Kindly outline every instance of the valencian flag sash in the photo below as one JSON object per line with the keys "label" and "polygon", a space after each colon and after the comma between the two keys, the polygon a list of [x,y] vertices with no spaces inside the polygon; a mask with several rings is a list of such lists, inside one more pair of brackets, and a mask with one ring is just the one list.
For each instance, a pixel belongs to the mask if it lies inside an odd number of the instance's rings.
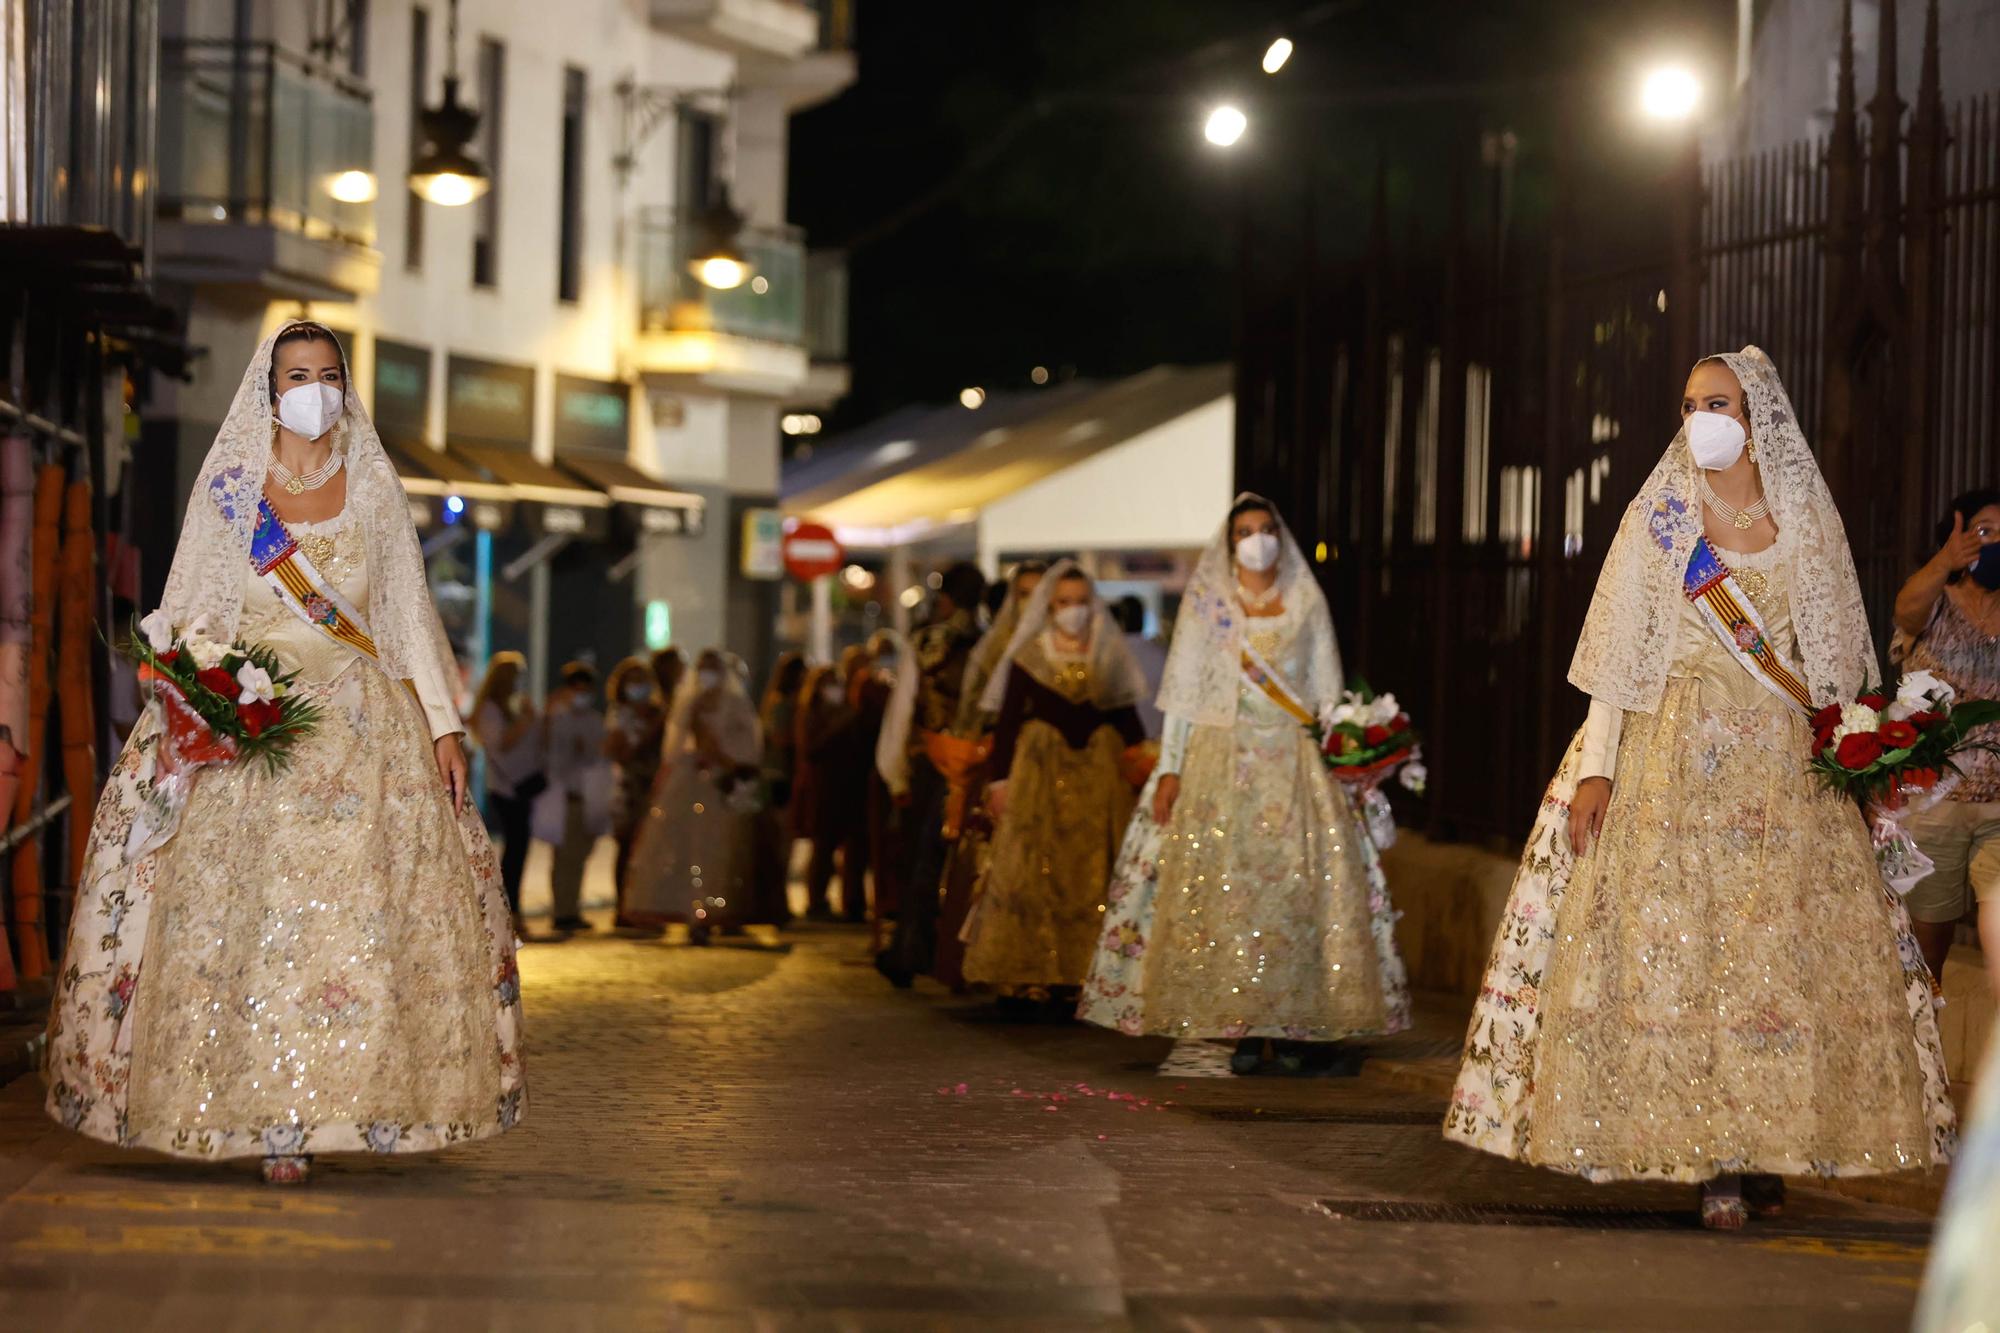
{"label": "valencian flag sash", "polygon": [[1258,651],[1246,642],[1243,647],[1239,665],[1243,680],[1310,731],[1315,727],[1317,720],[1311,710],[1304,705],[1278,672]]}
{"label": "valencian flag sash", "polygon": [[1815,711],[1809,689],[1772,646],[1759,612],[1704,536],[1697,539],[1684,574],[1683,592],[1729,651],[1757,679],[1781,699],[1808,717]]}
{"label": "valencian flag sash", "polygon": [[250,550],[250,560],[257,573],[272,587],[290,610],[331,637],[374,661],[379,656],[362,614],[318,572],[265,498],[260,497]]}

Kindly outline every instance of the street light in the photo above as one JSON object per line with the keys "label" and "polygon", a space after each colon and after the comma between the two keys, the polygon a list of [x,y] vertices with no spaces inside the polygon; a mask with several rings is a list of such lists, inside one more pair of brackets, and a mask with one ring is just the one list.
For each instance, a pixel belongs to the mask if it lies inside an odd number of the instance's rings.
{"label": "street light", "polygon": [[959,396],[962,406],[968,409],[975,410],[981,407],[987,398],[983,387],[971,386],[962,390]]}
{"label": "street light", "polygon": [[376,179],[372,173],[359,169],[349,169],[333,175],[327,182],[328,194],[338,202],[357,204],[373,201],[377,196]]}
{"label": "street light", "polygon": [[733,290],[751,279],[755,270],[740,246],[740,238],[746,219],[733,205],[726,185],[719,187],[710,203],[693,222],[694,242],[689,254],[688,269],[703,284],[715,290]]}
{"label": "street light", "polygon": [[1224,104],[1214,108],[1207,118],[1204,128],[1204,136],[1210,144],[1225,148],[1234,146],[1246,131],[1248,123],[1245,114],[1234,105]]}
{"label": "street light", "polygon": [[449,207],[463,206],[485,195],[491,187],[490,175],[467,148],[479,124],[479,113],[462,105],[458,100],[459,84],[456,60],[458,25],[458,0],[450,0],[448,23],[448,65],[443,81],[443,98],[438,106],[424,109],[420,117],[427,148],[410,166],[409,181],[411,189],[429,202]]}
{"label": "street light", "polygon": [[1288,37],[1280,36],[1271,43],[1263,57],[1262,68],[1267,75],[1275,75],[1283,68],[1294,50],[1294,44]]}
{"label": "street light", "polygon": [[1700,81],[1692,71],[1683,66],[1671,65],[1657,68],[1647,73],[1641,82],[1639,98],[1641,111],[1649,119],[1664,122],[1685,122],[1692,118],[1700,104],[1703,90]]}

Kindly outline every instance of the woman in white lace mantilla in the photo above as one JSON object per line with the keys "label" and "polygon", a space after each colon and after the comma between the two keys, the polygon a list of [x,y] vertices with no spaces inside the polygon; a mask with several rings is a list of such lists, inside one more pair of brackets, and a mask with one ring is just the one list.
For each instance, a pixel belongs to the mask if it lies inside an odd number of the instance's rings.
{"label": "woman in white lace mantilla", "polygon": [[[1406,975],[1393,938],[1394,916],[1375,851],[1347,793],[1327,771],[1306,721],[1338,703],[1345,687],[1330,612],[1308,564],[1270,500],[1241,495],[1198,564],[1183,601],[1158,702],[1167,719],[1161,758],[1132,819],[1107,894],[1107,915],[1079,1016],[1123,1033],[1237,1041],[1232,1067],[1240,1074],[1262,1069],[1267,1039],[1277,1041],[1281,1066],[1294,1071],[1335,1053],[1305,1045],[1400,1030],[1410,1023]],[[1258,684],[1244,666],[1253,659],[1269,688]]]}
{"label": "woman in white lace mantilla", "polygon": [[1703,1182],[1703,1222],[1728,1229],[1781,1204],[1784,1175],[1877,1175],[1947,1162],[1955,1137],[1929,983],[1901,901],[1886,890],[1858,809],[1809,773],[1812,709],[1855,697],[1875,675],[1875,653],[1843,527],[1774,367],[1759,349],[1749,348],[1699,362],[1682,401],[1683,427],[1627,511],[1607,556],[1569,675],[1591,707],[1541,805],[1478,997],[1444,1134],[1485,1151],[1597,1180],[1648,1179]]}
{"label": "woman in white lace mantilla", "polygon": [[[500,1133],[523,1113],[518,981],[508,912],[491,843],[465,800],[465,762],[451,689],[453,660],[426,586],[421,554],[401,486],[351,386],[338,340],[319,324],[292,323],[266,339],[248,369],[192,494],[159,615],[176,630],[271,647],[322,715],[280,773],[246,762],[199,770],[181,807],[168,798],[158,702],[151,703],[120,754],[98,805],[50,1030],[50,1113],[62,1123],[108,1143],[200,1158],[262,1156],[268,1180],[302,1180],[312,1153],[422,1151]],[[304,600],[251,556],[261,508],[274,515],[298,556],[285,567],[314,589]],[[348,615],[341,638],[313,612],[333,605]]]}

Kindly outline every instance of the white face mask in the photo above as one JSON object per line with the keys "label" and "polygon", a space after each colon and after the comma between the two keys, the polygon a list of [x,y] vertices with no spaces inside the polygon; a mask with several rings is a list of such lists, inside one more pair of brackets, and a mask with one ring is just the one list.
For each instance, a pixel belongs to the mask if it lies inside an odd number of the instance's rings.
{"label": "white face mask", "polygon": [[845,696],[845,692],[842,686],[837,682],[830,682],[823,685],[821,689],[822,698],[828,703],[837,703],[842,701]]}
{"label": "white face mask", "polygon": [[1085,634],[1091,624],[1093,609],[1088,603],[1062,607],[1053,613],[1053,620],[1060,631],[1073,638],[1080,638]]}
{"label": "white face mask", "polygon": [[344,408],[344,395],[339,387],[322,381],[295,386],[283,392],[278,399],[277,414],[281,423],[296,434],[315,441],[328,432],[339,418]]}
{"label": "white face mask", "polygon": [[1243,567],[1253,572],[1261,573],[1270,569],[1276,564],[1280,553],[1280,542],[1275,534],[1259,533],[1246,537],[1237,543],[1236,552],[1238,560]]}
{"label": "white face mask", "polygon": [[649,688],[643,684],[628,685],[625,690],[625,697],[628,702],[641,703],[649,699],[651,692]]}
{"label": "white face mask", "polygon": [[720,672],[710,669],[701,669],[696,672],[698,688],[704,691],[712,689],[719,685],[721,678]]}
{"label": "white face mask", "polygon": [[1725,469],[1735,463],[1744,453],[1747,438],[1743,425],[1733,417],[1706,411],[1695,411],[1686,418],[1685,429],[1691,454],[1699,467],[1713,471]]}

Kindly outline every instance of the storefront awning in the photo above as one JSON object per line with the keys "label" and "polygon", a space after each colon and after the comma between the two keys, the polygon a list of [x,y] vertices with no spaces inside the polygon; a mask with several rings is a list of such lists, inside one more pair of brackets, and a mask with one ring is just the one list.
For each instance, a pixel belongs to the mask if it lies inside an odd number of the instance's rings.
{"label": "storefront awning", "polygon": [[705,502],[700,495],[674,490],[623,460],[601,455],[580,453],[558,453],[556,461],[558,467],[621,503],[678,509],[701,508]]}
{"label": "storefront awning", "polygon": [[[1206,476],[1212,463],[1226,468],[1233,452],[1233,413],[1220,405],[1230,398],[1233,368],[1222,364],[1196,367],[1162,366],[1111,384],[1087,385],[1047,397],[1040,411],[1013,410],[1005,420],[962,408],[892,425],[893,441],[879,442],[879,428],[863,428],[852,443],[835,438],[816,451],[809,468],[787,469],[782,505],[786,513],[828,524],[852,547],[892,547],[984,521],[985,514],[1039,488],[1059,475],[1143,440],[1161,445],[1141,461],[1147,474],[1094,478],[1085,500],[1089,516],[1065,544],[1074,547],[1086,532],[1102,529],[1106,548],[1145,536],[1145,546],[1183,545],[1185,523],[1136,522],[1128,535],[1118,516],[1141,506],[1135,497],[1155,483],[1170,487],[1180,477]],[[1193,545],[1203,544],[1214,524],[1213,500],[1203,487]],[[982,418],[985,429],[968,431],[967,422]]]}
{"label": "storefront awning", "polygon": [[421,444],[412,445],[384,438],[383,447],[406,491],[412,495],[435,497],[458,495],[467,499],[490,500],[510,500],[515,498],[512,489],[484,470],[464,460]]}
{"label": "storefront awning", "polygon": [[585,483],[571,474],[544,463],[522,448],[458,439],[447,440],[446,453],[485,472],[510,489],[510,498],[543,504],[602,510],[611,504],[611,497],[603,490]]}

